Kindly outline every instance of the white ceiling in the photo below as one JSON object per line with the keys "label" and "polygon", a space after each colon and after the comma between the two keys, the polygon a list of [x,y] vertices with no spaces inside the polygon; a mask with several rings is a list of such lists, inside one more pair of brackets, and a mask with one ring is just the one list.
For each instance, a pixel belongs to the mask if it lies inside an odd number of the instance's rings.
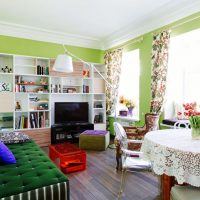
{"label": "white ceiling", "polygon": [[143,34],[144,33],[150,31],[196,12],[200,11],[200,0],[117,0],[13,0],[0,0],[0,34],[37,40],[87,47],[102,49],[107,49],[114,46]]}

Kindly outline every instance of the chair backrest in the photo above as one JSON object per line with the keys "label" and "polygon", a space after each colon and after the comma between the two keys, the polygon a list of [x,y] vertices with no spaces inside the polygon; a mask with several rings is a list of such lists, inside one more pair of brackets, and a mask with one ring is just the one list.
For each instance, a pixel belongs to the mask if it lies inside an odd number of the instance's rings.
{"label": "chair backrest", "polygon": [[175,121],[174,128],[174,129],[178,129],[183,128],[189,129],[189,124],[187,122],[183,121],[177,121],[176,123]]}
{"label": "chair backrest", "polygon": [[159,114],[151,113],[146,113],[145,116],[145,123],[147,131],[147,132],[150,131],[158,130],[159,128]]}
{"label": "chair backrest", "polygon": [[119,122],[114,122],[113,124],[116,137],[120,142],[122,147],[122,148],[127,149],[128,147],[127,136],[125,131],[121,124],[117,123]]}

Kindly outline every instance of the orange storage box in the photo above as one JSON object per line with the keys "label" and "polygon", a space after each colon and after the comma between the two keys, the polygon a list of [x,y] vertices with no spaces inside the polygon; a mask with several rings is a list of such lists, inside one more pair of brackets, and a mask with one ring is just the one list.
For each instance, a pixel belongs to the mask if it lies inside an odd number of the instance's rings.
{"label": "orange storage box", "polygon": [[68,173],[81,170],[85,170],[86,168],[86,152],[80,149],[74,145],[69,143],[63,143],[65,144],[61,144],[49,145],[49,156],[52,161],[58,164],[56,161],[60,162],[59,163],[60,168],[63,173]]}

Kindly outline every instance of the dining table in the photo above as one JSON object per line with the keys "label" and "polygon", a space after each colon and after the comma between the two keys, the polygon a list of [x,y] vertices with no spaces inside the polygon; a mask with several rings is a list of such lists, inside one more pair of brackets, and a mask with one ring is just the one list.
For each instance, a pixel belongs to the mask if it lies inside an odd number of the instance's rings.
{"label": "dining table", "polygon": [[179,184],[189,184],[193,186],[200,187],[200,140],[195,140],[192,138],[191,129],[186,129],[182,128],[180,129],[171,129],[157,130],[149,132],[145,135],[141,148],[144,158],[150,160],[152,163],[152,168],[156,175],[161,175],[162,191],[162,200],[170,200],[170,191],[175,182]]}

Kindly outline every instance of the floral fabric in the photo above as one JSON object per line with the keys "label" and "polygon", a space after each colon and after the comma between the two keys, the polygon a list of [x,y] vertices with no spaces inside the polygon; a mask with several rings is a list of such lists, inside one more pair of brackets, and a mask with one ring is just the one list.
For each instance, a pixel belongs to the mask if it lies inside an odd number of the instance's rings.
{"label": "floral fabric", "polygon": [[168,51],[170,39],[170,31],[164,31],[160,33],[153,36],[152,57],[152,66],[151,85],[151,90],[152,96],[150,108],[150,112],[156,113],[160,113],[162,110],[165,95],[166,85],[167,72],[168,62]]}
{"label": "floral fabric", "polygon": [[107,114],[112,114],[114,111],[114,103],[116,103],[117,98],[118,94],[118,90],[120,77],[121,70],[122,56],[122,49],[116,49],[116,50],[109,52],[107,52],[104,58],[107,69],[107,81],[111,84],[112,88],[107,85],[106,88],[106,108]]}

